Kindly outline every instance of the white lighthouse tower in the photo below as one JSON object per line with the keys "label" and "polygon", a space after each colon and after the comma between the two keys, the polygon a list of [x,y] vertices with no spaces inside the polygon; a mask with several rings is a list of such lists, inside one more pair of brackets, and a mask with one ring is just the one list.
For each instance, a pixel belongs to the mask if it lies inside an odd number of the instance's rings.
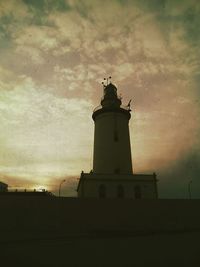
{"label": "white lighthouse tower", "polygon": [[121,107],[121,100],[117,94],[117,88],[111,83],[104,87],[104,94],[103,98],[101,102],[101,107],[96,109],[93,114],[93,119],[95,124],[94,147],[93,170],[94,173],[109,174],[132,174],[132,168],[131,151],[130,144],[129,129],[130,109]]}
{"label": "white lighthouse tower", "polygon": [[104,93],[101,103],[94,111],[92,117],[95,124],[93,163],[93,170],[89,173],[82,172],[77,189],[78,193],[78,197],[99,198],[132,198],[136,199],[141,198],[157,198],[157,192],[156,177],[155,173],[151,175],[137,174],[133,174],[129,128],[129,121],[131,117],[130,101],[127,106],[123,106],[120,98],[117,93],[117,89],[111,82],[109,83],[107,78],[107,85],[103,83]]}

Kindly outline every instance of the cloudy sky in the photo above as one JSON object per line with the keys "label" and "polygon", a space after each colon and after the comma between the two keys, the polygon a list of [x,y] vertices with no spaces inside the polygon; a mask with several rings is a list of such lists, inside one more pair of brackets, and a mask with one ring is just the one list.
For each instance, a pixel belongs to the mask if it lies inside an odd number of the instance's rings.
{"label": "cloudy sky", "polygon": [[0,0],[0,180],[8,183],[11,188],[36,188],[43,187],[49,190],[56,191],[61,180],[66,178],[66,182],[63,186],[63,194],[71,196],[75,195],[76,184],[81,170],[88,171],[92,168],[93,138],[93,122],[91,118],[93,108],[98,105],[102,94],[101,82],[103,77],[112,76],[112,80],[122,95],[125,104],[132,98],[132,117],[130,125],[134,173],[151,173],[155,171],[158,175],[160,197],[188,197],[187,184],[192,178],[192,193],[194,197],[200,197],[200,84],[200,2],[196,0],[40,0]]}

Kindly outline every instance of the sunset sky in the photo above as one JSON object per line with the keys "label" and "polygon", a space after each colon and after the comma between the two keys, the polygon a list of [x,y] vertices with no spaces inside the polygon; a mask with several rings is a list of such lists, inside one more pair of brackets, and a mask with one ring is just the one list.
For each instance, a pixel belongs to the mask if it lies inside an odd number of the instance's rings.
{"label": "sunset sky", "polygon": [[151,173],[155,171],[158,175],[160,197],[188,197],[187,184],[192,179],[192,197],[200,197],[200,24],[200,1],[196,0],[81,0],[0,0],[0,180],[9,184],[11,188],[45,188],[56,193],[60,181],[65,178],[66,182],[63,186],[63,194],[70,196],[76,195],[75,189],[81,170],[87,172],[92,169],[93,137],[94,124],[91,117],[93,109],[99,104],[102,93],[101,79],[111,75],[113,83],[117,86],[119,94],[122,94],[124,105],[132,98],[132,115],[130,127],[134,173]]}

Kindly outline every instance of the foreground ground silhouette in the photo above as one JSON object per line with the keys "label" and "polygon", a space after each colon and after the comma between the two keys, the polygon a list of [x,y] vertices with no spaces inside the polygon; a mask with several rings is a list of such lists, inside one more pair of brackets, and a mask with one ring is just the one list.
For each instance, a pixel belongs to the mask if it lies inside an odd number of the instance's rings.
{"label": "foreground ground silhouette", "polygon": [[200,266],[199,242],[200,238],[200,200],[108,200],[67,198],[45,197],[0,197],[0,208],[1,212],[0,227],[1,231],[0,242],[0,266],[122,266],[192,266]]}
{"label": "foreground ground silhouette", "polygon": [[141,235],[126,237],[85,237],[81,236],[73,237],[54,237],[48,238],[36,236],[33,238],[27,238],[15,240],[6,243],[1,243],[1,254],[5,258],[3,259],[1,255],[1,263],[4,259],[4,267],[6,263],[10,266],[95,266],[193,266],[199,266],[200,264],[199,246],[200,234],[199,232],[188,233],[184,233]]}

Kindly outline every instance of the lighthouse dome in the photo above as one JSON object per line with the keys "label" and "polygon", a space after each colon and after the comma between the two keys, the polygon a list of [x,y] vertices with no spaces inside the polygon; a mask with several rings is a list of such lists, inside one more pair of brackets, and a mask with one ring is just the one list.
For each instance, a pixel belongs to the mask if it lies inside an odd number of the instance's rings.
{"label": "lighthouse dome", "polygon": [[117,94],[117,90],[116,86],[111,83],[108,84],[108,85],[104,87],[104,96],[101,102],[102,107],[105,108],[119,108],[121,104],[121,101]]}
{"label": "lighthouse dome", "polygon": [[107,85],[104,89],[104,98],[117,98],[117,90],[116,86],[111,83]]}

